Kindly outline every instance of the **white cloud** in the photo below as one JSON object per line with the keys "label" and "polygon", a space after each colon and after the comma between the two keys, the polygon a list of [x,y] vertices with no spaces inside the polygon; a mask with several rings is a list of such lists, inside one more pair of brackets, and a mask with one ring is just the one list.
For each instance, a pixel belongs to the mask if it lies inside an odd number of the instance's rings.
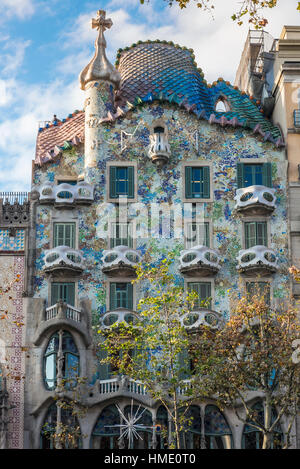
{"label": "white cloud", "polygon": [[16,16],[20,19],[24,19],[29,17],[33,15],[35,11],[36,6],[34,0],[1,0],[0,5],[0,13],[5,17]]}
{"label": "white cloud", "polygon": [[[79,88],[77,76],[92,57],[96,32],[91,29],[91,18],[96,15],[95,10],[79,15],[71,30],[62,33],[64,52],[65,56],[56,63],[56,80],[50,83],[42,83],[35,85],[29,85],[21,82],[16,71],[22,64],[28,43],[24,43],[24,47],[20,46],[19,41],[6,49],[2,48],[2,63],[0,58],[2,76],[0,80],[0,98],[1,114],[4,119],[0,125],[0,154],[6,155],[1,164],[0,182],[1,190],[16,190],[29,189],[31,169],[31,162],[34,158],[38,121],[51,119],[54,113],[62,119],[77,108],[82,110],[84,94]],[[128,0],[124,4],[123,0],[111,0],[107,5],[107,16],[112,18],[114,25],[106,34],[109,58],[113,64],[117,49],[141,40],[152,39],[167,39],[194,49],[198,66],[202,68],[209,82],[221,76],[233,82],[248,30],[248,25],[239,28],[229,17],[238,4],[237,0],[216,0],[215,20],[206,13],[200,11],[193,5],[182,11],[177,7],[173,8],[166,7],[163,12],[155,8],[155,2],[139,6],[139,0]],[[267,15],[270,21],[268,29],[276,38],[280,34],[283,24],[295,24],[296,1],[281,3]],[[36,5],[33,0],[0,0],[0,14],[6,4],[6,14],[13,13],[20,18],[34,14]],[[10,39],[6,36],[2,41]],[[4,69],[8,75],[3,75]],[[136,13],[132,13],[132,7]]]}

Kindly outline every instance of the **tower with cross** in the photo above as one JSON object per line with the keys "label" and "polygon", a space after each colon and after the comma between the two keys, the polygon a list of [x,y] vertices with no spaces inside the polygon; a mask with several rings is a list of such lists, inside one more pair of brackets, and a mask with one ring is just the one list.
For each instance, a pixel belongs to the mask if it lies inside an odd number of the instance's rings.
{"label": "tower with cross", "polygon": [[98,36],[95,42],[95,53],[93,58],[80,74],[79,79],[81,89],[86,93],[85,102],[85,180],[92,182],[96,176],[95,174],[97,163],[105,151],[105,142],[103,138],[102,120],[108,113],[114,111],[114,91],[119,88],[121,78],[119,73],[109,61],[106,56],[106,41],[104,35],[104,31],[111,28],[112,24],[112,20],[106,17],[106,11],[99,10],[96,18],[92,19],[91,25],[93,29],[97,29]]}

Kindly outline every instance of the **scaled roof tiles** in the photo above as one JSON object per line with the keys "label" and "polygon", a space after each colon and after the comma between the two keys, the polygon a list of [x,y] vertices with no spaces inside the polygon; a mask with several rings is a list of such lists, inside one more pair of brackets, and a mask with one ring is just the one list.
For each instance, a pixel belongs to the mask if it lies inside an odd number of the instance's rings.
{"label": "scaled roof tiles", "polygon": [[[126,114],[132,107],[155,100],[166,101],[176,104],[193,113],[200,119],[223,126],[244,127],[252,130],[278,146],[284,146],[279,128],[275,126],[264,116],[259,104],[246,94],[222,79],[209,86],[205,81],[202,70],[197,68],[192,50],[171,43],[155,41],[148,41],[135,44],[128,48],[118,51],[116,64],[121,75],[121,83],[120,88],[115,95],[116,113],[109,112],[102,122],[111,122]],[[37,140],[36,157],[36,164],[40,165],[55,158],[64,148],[65,141],[75,145],[84,140],[84,111],[72,115],[66,122],[40,130]],[[215,111],[215,105],[220,97],[227,100],[230,107],[229,112],[219,112]]]}
{"label": "scaled roof tiles", "polygon": [[82,110],[71,115],[63,121],[59,121],[55,124],[51,124],[44,128],[39,130],[37,138],[35,164],[41,165],[50,161],[56,157],[65,149],[84,141],[84,123],[85,115]]}

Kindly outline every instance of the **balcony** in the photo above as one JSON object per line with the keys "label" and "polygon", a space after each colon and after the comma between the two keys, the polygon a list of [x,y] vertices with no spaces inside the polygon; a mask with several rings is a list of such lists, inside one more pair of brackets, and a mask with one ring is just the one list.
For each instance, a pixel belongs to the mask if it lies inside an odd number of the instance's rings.
{"label": "balcony", "polygon": [[199,308],[198,310],[188,312],[183,315],[180,319],[181,324],[185,327],[185,329],[189,331],[193,331],[197,329],[202,326],[208,327],[212,329],[221,329],[224,324],[224,320],[222,315],[218,312],[203,308]]}
{"label": "balcony", "polygon": [[278,270],[278,264],[277,257],[275,251],[264,246],[258,245],[245,250],[239,251],[238,259],[238,264],[237,269],[240,273],[254,276],[258,275],[265,276],[274,273]]}
{"label": "balcony", "polygon": [[137,381],[132,379],[125,376],[117,377],[107,380],[99,380],[98,384],[99,386],[99,393],[105,395],[109,394],[130,395],[146,396],[147,394],[146,387],[141,381]]}
{"label": "balcony", "polygon": [[37,329],[34,340],[34,344],[37,345],[41,344],[44,340],[45,334],[60,327],[75,331],[81,334],[86,345],[88,346],[91,341],[88,331],[87,319],[87,315],[80,309],[65,303],[62,300],[57,303],[41,311]]}
{"label": "balcony", "polygon": [[275,208],[276,198],[275,194],[275,190],[264,186],[258,185],[255,185],[244,188],[237,189],[236,195],[234,199],[236,202],[235,208],[237,212],[246,215],[267,215],[273,212]]}
{"label": "balcony", "polygon": [[150,134],[150,142],[149,155],[153,163],[159,168],[163,167],[169,160],[171,155],[170,146],[168,142],[167,134],[161,132],[157,133],[154,132],[153,134]]}
{"label": "balcony", "polygon": [[136,277],[136,268],[137,264],[141,261],[141,257],[138,251],[132,249],[127,246],[120,245],[113,248],[113,249],[103,251],[103,265],[102,269],[103,273],[110,277]]}
{"label": "balcony", "polygon": [[63,274],[69,274],[78,275],[82,273],[84,267],[82,254],[77,250],[71,248],[67,246],[58,246],[54,248],[46,251],[45,250],[44,273]]}
{"label": "balcony", "polygon": [[76,205],[90,205],[94,200],[94,186],[93,186],[83,181],[75,185],[64,183],[55,185],[49,182],[43,185],[40,190],[40,204],[54,204],[55,207],[60,208],[72,208]]}
{"label": "balcony", "polygon": [[218,252],[205,246],[196,246],[194,247],[183,251],[180,257],[180,271],[184,276],[191,277],[204,277],[214,275],[216,275],[220,269],[221,260]]}
{"label": "balcony", "polygon": [[104,329],[108,329],[121,323],[128,326],[129,325],[135,325],[138,321],[138,315],[134,312],[125,308],[118,308],[114,310],[106,313],[105,313],[101,319],[101,328]]}

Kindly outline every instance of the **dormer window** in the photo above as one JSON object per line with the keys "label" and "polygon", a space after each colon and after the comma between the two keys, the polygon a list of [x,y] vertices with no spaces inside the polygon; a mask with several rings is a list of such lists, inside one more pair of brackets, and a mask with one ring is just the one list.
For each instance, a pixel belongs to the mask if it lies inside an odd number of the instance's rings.
{"label": "dormer window", "polygon": [[222,113],[224,112],[228,112],[231,110],[228,102],[226,98],[222,97],[219,97],[216,102],[215,105],[215,111],[218,112]]}

